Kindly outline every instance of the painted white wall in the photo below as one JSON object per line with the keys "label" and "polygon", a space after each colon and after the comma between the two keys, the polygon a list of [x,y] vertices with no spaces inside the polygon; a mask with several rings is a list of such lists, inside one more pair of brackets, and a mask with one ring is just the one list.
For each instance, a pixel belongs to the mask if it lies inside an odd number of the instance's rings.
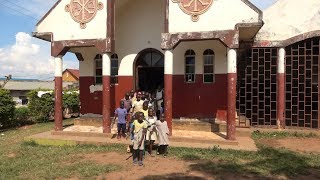
{"label": "painted white wall", "polygon": [[205,41],[197,41],[181,42],[176,48],[173,52],[173,68],[174,66],[173,74],[176,75],[184,75],[185,73],[185,60],[184,55],[185,53],[188,49],[192,49],[196,54],[196,60],[195,73],[198,74],[203,74],[203,52],[207,49],[212,49],[215,53],[215,74],[227,74],[227,59],[226,52],[227,54],[227,49],[220,41],[216,40],[207,40]]}
{"label": "painted white wall", "polygon": [[256,36],[256,40],[261,41],[261,40],[278,41],[285,40],[298,35],[308,32],[318,30],[320,29],[320,0],[309,0],[305,1],[297,0],[278,0],[277,2],[263,12],[264,14],[264,20],[265,24]]}
{"label": "painted white wall", "polygon": [[213,4],[211,6],[208,11],[201,15],[198,21],[194,23],[191,19],[191,16],[187,14],[182,11],[177,3],[173,3],[172,0],[169,0],[169,32],[173,33],[174,32],[189,32],[208,31],[225,30],[234,29],[237,23],[243,23],[258,22],[258,18],[259,14],[249,7],[243,1],[239,0],[213,0]]}
{"label": "painted white wall", "polygon": [[84,59],[84,61],[79,61],[79,67],[80,77],[90,77],[95,76],[95,64],[94,60],[95,56],[99,53],[96,48],[90,48],[86,47],[88,48],[82,48],[74,49],[81,53]]}
{"label": "painted white wall", "polygon": [[106,33],[107,7],[106,0],[99,0],[99,2],[102,2],[104,6],[102,10],[98,10],[95,17],[90,22],[86,24],[86,29],[80,29],[80,24],[74,21],[71,16],[70,13],[65,11],[65,7],[71,0],[62,0],[51,12],[36,28],[36,32],[40,33],[47,32],[51,32],[54,34],[53,39],[55,41],[66,40],[89,39],[100,39],[98,38],[106,39]]}
{"label": "painted white wall", "polygon": [[133,0],[128,2],[116,11],[116,18],[115,16],[116,28],[115,32],[116,46],[115,51],[118,55],[120,64],[119,65],[119,76],[133,76],[133,63],[136,56],[139,52],[147,48],[152,48],[157,49],[164,54],[160,47],[161,41],[161,34],[164,29],[164,4],[162,0]]}

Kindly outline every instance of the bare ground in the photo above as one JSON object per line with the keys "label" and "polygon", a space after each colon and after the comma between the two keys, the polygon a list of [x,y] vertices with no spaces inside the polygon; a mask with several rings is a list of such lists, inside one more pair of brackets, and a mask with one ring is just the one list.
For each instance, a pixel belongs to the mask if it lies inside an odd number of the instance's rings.
{"label": "bare ground", "polygon": [[259,140],[259,143],[276,148],[282,147],[293,151],[305,153],[320,153],[320,138],[283,138],[279,139],[263,139]]}
{"label": "bare ground", "polygon": [[[210,169],[201,169],[201,165],[208,163],[219,163],[218,161],[212,160],[206,161],[202,160],[196,161],[185,161],[170,157],[165,158],[161,155],[157,155],[154,157],[147,155],[144,160],[144,166],[133,165],[132,161],[132,157],[128,157],[132,154],[124,154],[116,152],[111,152],[107,153],[94,153],[82,155],[83,161],[92,161],[101,164],[109,164],[121,166],[121,170],[113,172],[97,177],[97,179],[196,179],[194,180],[203,179],[289,179],[285,176],[269,177],[261,176],[254,174],[249,174],[239,175],[238,173],[226,171],[216,174]],[[284,138],[282,139],[262,139],[258,140],[259,143],[276,148],[282,147],[294,151],[304,153],[320,153],[320,138]],[[320,179],[320,170],[314,169],[310,169],[308,175],[300,175],[294,178],[296,179]]]}

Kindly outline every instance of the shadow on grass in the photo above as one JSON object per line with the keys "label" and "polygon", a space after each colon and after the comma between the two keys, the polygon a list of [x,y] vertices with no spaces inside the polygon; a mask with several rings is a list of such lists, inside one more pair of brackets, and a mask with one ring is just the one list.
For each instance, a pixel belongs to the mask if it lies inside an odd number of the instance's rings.
{"label": "shadow on grass", "polygon": [[[196,172],[201,174],[205,177],[211,177],[219,179],[267,179],[282,178],[307,177],[313,179],[319,178],[320,177],[311,172],[319,172],[320,168],[320,155],[304,155],[282,149],[275,149],[261,146],[258,152],[251,154],[242,154],[236,151],[220,150],[208,152],[206,155],[202,150],[200,153],[195,150],[191,150],[179,157],[185,161],[193,161],[189,166],[189,172]],[[201,179],[201,177],[194,177],[189,174],[179,174],[179,176],[172,174],[168,174],[163,176],[147,176],[143,179],[171,179],[172,176],[177,179],[181,179],[185,177],[192,179],[192,178]]]}
{"label": "shadow on grass", "polygon": [[281,176],[292,177],[303,174],[303,175],[307,174],[309,169],[314,168],[309,164],[310,158],[285,150],[281,150],[270,148],[262,147],[258,153],[261,158],[257,158],[253,160],[244,163],[231,161],[223,161],[218,163],[210,161],[208,162],[201,162],[190,166],[191,170],[201,171],[207,174],[214,175],[218,178],[221,173],[223,174],[226,173],[230,174],[260,178],[265,178],[270,179],[269,175]]}

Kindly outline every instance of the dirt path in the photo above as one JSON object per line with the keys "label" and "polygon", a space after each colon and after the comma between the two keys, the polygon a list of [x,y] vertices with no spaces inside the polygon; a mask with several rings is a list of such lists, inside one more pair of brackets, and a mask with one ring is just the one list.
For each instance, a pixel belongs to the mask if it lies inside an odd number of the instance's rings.
{"label": "dirt path", "polygon": [[153,157],[147,155],[144,161],[144,166],[133,165],[132,158],[126,160],[131,154],[123,154],[112,152],[110,153],[90,154],[84,155],[84,160],[90,160],[96,162],[100,164],[112,164],[119,165],[123,167],[121,171],[114,172],[110,173],[103,177],[99,177],[98,179],[104,179],[102,178],[111,179],[150,179],[158,177],[165,178],[166,175],[171,178],[175,176],[179,178],[204,179],[212,179],[207,175],[203,173],[197,172],[191,172],[187,169],[193,163],[179,160],[169,157],[165,158],[161,155]]}
{"label": "dirt path", "polygon": [[265,139],[259,140],[259,142],[265,145],[270,146],[276,148],[283,147],[293,151],[300,152],[309,153],[311,152],[316,153],[320,153],[320,138],[285,138],[283,139]]}

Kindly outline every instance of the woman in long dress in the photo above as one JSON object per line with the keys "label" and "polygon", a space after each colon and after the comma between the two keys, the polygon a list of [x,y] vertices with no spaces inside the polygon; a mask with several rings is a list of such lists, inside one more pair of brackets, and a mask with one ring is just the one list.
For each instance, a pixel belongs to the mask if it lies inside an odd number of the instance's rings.
{"label": "woman in long dress", "polygon": [[156,121],[156,127],[158,134],[158,138],[159,146],[157,154],[160,154],[160,152],[162,149],[164,153],[164,157],[166,157],[168,153],[168,150],[169,140],[168,136],[170,132],[168,128],[167,123],[165,120],[164,116],[161,116],[160,121]]}

